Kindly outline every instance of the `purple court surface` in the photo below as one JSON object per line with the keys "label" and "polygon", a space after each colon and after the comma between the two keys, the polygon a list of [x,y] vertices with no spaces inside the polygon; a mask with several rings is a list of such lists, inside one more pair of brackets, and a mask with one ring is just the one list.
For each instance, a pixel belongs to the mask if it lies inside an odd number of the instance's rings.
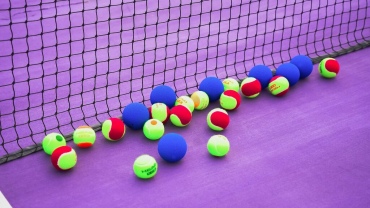
{"label": "purple court surface", "polygon": [[[73,170],[66,172],[57,171],[52,167],[49,157],[41,152],[5,164],[0,167],[0,189],[13,207],[212,207],[370,207],[370,113],[369,109],[370,93],[370,69],[370,48],[336,58],[341,64],[341,70],[337,78],[330,80],[321,78],[316,69],[307,80],[300,81],[285,97],[275,98],[265,91],[255,100],[244,99],[239,109],[230,113],[231,121],[230,125],[222,134],[229,138],[231,145],[230,153],[225,158],[213,158],[207,153],[206,145],[208,138],[214,134],[206,125],[206,115],[209,110],[219,105],[215,102],[205,111],[195,112],[192,122],[185,128],[176,128],[166,123],[166,132],[176,132],[182,134],[188,143],[188,152],[181,162],[174,164],[165,163],[157,154],[157,142],[146,140],[141,132],[128,131],[123,140],[115,143],[106,141],[99,131],[95,146],[90,149],[76,149],[78,156],[78,163]],[[159,166],[157,175],[152,180],[140,180],[133,174],[132,165],[136,157],[145,153],[156,157]]]}

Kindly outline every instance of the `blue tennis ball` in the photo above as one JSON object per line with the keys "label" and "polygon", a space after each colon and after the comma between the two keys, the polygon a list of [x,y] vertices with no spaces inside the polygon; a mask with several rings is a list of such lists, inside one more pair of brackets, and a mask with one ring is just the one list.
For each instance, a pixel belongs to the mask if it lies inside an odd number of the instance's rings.
{"label": "blue tennis ball", "polygon": [[255,66],[250,70],[248,75],[249,77],[253,77],[257,79],[261,84],[262,89],[266,88],[268,86],[269,82],[273,76],[272,72],[267,66],[263,65],[259,65]]}
{"label": "blue tennis ball", "polygon": [[302,55],[297,55],[292,59],[290,63],[291,63],[298,67],[298,68],[300,72],[300,79],[303,79],[307,77],[312,73],[313,69],[313,65],[312,61],[308,56]]}
{"label": "blue tennis ball", "polygon": [[177,98],[175,93],[173,89],[168,86],[164,85],[161,85],[156,87],[151,91],[150,98],[151,104],[159,103],[163,103],[167,105],[167,107],[172,108],[175,104]]}
{"label": "blue tennis ball", "polygon": [[150,116],[148,109],[141,103],[131,103],[125,107],[122,113],[122,119],[127,126],[132,129],[137,130],[142,129],[146,121],[149,120]]}
{"label": "blue tennis ball", "polygon": [[180,161],[185,155],[187,151],[187,144],[185,140],[181,135],[174,133],[168,133],[163,136],[158,143],[158,152],[162,159],[168,162],[172,163]]}
{"label": "blue tennis ball", "polygon": [[223,84],[221,80],[215,77],[208,77],[203,80],[202,81],[199,86],[199,90],[204,92],[208,95],[210,102],[213,102],[218,100],[223,92],[224,92],[224,88]]}
{"label": "blue tennis ball", "polygon": [[293,64],[289,63],[287,63],[280,65],[276,70],[276,71],[275,75],[279,75],[285,77],[289,82],[289,86],[293,86],[294,85],[299,81],[300,77],[300,72],[298,68]]}

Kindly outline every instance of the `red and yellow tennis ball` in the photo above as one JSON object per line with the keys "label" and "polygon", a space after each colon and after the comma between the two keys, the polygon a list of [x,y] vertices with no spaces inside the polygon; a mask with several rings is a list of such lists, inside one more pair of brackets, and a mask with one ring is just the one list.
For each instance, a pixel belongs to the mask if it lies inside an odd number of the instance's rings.
{"label": "red and yellow tennis ball", "polygon": [[190,111],[193,112],[195,107],[194,101],[188,96],[181,96],[178,98],[177,99],[175,103],[175,106],[182,105],[188,108],[189,108]]}
{"label": "red and yellow tennis ball", "polygon": [[163,103],[155,103],[149,108],[150,118],[152,119],[156,119],[162,122],[162,123],[166,123],[168,120],[170,116],[170,109]]}
{"label": "red and yellow tennis ball", "polygon": [[143,128],[143,132],[146,138],[147,138],[150,140],[156,140],[160,139],[163,135],[165,131],[165,129],[163,123],[156,119],[150,119],[145,123]]}
{"label": "red and yellow tennis ball", "polygon": [[73,140],[76,145],[81,148],[87,148],[91,147],[94,143],[96,139],[96,134],[94,130],[91,127],[87,126],[80,126],[74,131],[73,136]]}
{"label": "red and yellow tennis ball", "polygon": [[205,92],[201,91],[195,91],[191,96],[192,101],[193,99],[194,104],[194,108],[197,110],[203,110],[208,107],[209,103],[209,98],[207,94]]}
{"label": "red and yellow tennis ball", "polygon": [[229,124],[230,120],[228,113],[224,110],[219,108],[217,108],[210,111],[207,116],[207,123],[209,127],[210,128],[215,131],[221,131],[225,129],[226,129]]}
{"label": "red and yellow tennis ball", "polygon": [[67,146],[61,146],[54,150],[51,156],[51,161],[54,167],[59,170],[68,170],[72,168],[76,165],[77,161],[77,155],[75,151],[71,147]]}
{"label": "red and yellow tennis ball", "polygon": [[246,97],[249,98],[253,98],[257,97],[260,93],[262,88],[261,84],[259,80],[253,77],[246,77],[242,82],[240,88],[241,93]]}
{"label": "red and yellow tennis ball", "polygon": [[330,79],[336,77],[339,72],[340,68],[338,61],[332,58],[324,58],[320,63],[318,68],[320,73],[322,77]]}
{"label": "red and yellow tennis ball", "polygon": [[227,110],[234,110],[238,108],[241,102],[241,98],[240,94],[236,91],[232,90],[226,90],[226,91],[222,93],[220,99],[220,103],[221,107]]}
{"label": "red and yellow tennis ball", "polygon": [[52,154],[54,150],[61,146],[65,146],[66,145],[66,141],[64,137],[61,134],[57,133],[51,133],[47,135],[43,138],[42,145],[44,152],[50,155]]}
{"label": "red and yellow tennis ball", "polygon": [[285,77],[281,76],[274,76],[270,81],[268,87],[269,90],[272,95],[277,96],[282,96],[286,94],[289,90],[289,82]]}
{"label": "red and yellow tennis ball", "polygon": [[228,79],[224,79],[222,82],[224,87],[224,91],[229,90],[233,90],[237,92],[239,91],[239,85],[238,81],[232,78],[226,78]]}
{"label": "red and yellow tennis ball", "polygon": [[172,124],[178,127],[182,127],[186,126],[190,123],[192,116],[192,114],[190,110],[186,107],[182,105],[177,105],[179,106],[174,106],[171,110],[170,121],[171,119]]}
{"label": "red and yellow tennis ball", "polygon": [[107,140],[112,141],[117,141],[121,139],[125,134],[125,130],[126,130],[125,126],[122,120],[117,118],[110,118],[103,123],[102,127],[102,131],[103,135]]}

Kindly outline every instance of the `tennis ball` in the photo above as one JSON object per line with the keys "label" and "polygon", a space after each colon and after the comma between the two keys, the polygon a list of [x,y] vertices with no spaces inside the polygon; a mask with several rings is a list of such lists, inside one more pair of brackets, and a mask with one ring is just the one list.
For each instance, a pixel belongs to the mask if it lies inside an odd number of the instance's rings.
{"label": "tennis ball", "polygon": [[145,123],[143,128],[143,132],[146,138],[150,139],[151,140],[157,140],[163,136],[165,129],[163,123],[156,119],[150,119]]}
{"label": "tennis ball", "polygon": [[68,170],[72,168],[76,165],[77,161],[77,155],[75,151],[71,147],[67,146],[62,146],[55,149],[51,156],[51,161],[54,167],[59,170]]}
{"label": "tennis ball", "polygon": [[299,81],[300,77],[300,72],[299,70],[294,64],[290,63],[285,63],[281,65],[276,69],[276,71],[275,75],[279,75],[284,77],[289,81],[289,85],[290,87],[293,86]]}
{"label": "tennis ball", "polygon": [[274,76],[270,81],[268,88],[271,94],[277,96],[282,96],[286,94],[288,92],[289,88],[289,82],[285,77],[281,76]]}
{"label": "tennis ball", "polygon": [[170,116],[170,109],[163,103],[155,103],[148,109],[150,114],[150,118],[152,119],[156,119],[160,121],[164,124],[167,122]]}
{"label": "tennis ball", "polygon": [[134,103],[136,102],[132,103],[131,103],[125,107],[122,113],[122,119],[126,125],[130,128],[134,130],[137,130],[142,129],[143,126],[147,120],[149,120],[150,117],[148,109],[146,108],[144,104],[140,103]]}
{"label": "tennis ball", "polygon": [[133,165],[133,170],[135,174],[138,178],[144,179],[148,179],[154,177],[156,174],[158,169],[158,165],[156,161],[152,156],[145,154],[136,158]]}
{"label": "tennis ball", "polygon": [[73,140],[76,145],[81,148],[86,148],[91,147],[94,143],[96,139],[96,134],[94,130],[91,127],[87,126],[80,126],[74,131],[73,136]]}
{"label": "tennis ball", "polygon": [[111,118],[105,121],[104,122],[102,126],[102,131],[103,135],[107,140],[112,141],[117,141],[121,139],[125,134],[125,131],[126,129],[124,124],[123,121],[117,118]]}
{"label": "tennis ball", "polygon": [[178,127],[182,127],[187,126],[190,122],[192,117],[192,113],[191,112],[187,107],[180,105],[176,106],[174,106],[171,110],[170,121],[171,119],[172,124]]}
{"label": "tennis ball", "polygon": [[225,90],[227,91],[223,92],[220,98],[220,103],[221,107],[227,110],[234,110],[238,108],[241,102],[241,98],[240,94],[236,91],[232,90]]}
{"label": "tennis ball", "polygon": [[181,96],[176,100],[175,105],[175,106],[182,105],[186,107],[192,112],[194,111],[194,106],[195,108],[194,101],[188,96]]}
{"label": "tennis ball", "polygon": [[225,110],[218,108],[217,108],[210,111],[207,116],[207,123],[210,128],[215,131],[221,131],[225,129],[229,124],[230,120],[228,114]]}
{"label": "tennis ball", "polygon": [[158,152],[162,159],[168,162],[172,163],[180,161],[185,155],[187,151],[187,144],[185,140],[180,134],[173,133],[169,133],[167,134],[166,134],[159,140],[158,145]]}
{"label": "tennis ball", "polygon": [[248,77],[244,79],[241,84],[240,90],[243,95],[248,98],[253,98],[257,97],[260,93],[262,89],[262,88],[261,84],[259,80],[253,77]]}
{"label": "tennis ball", "polygon": [[221,95],[224,91],[224,87],[222,83],[218,78],[214,77],[208,77],[203,80],[202,81],[199,86],[199,90],[204,92],[208,95],[210,103],[211,102],[213,102],[219,99]]}
{"label": "tennis ball", "polygon": [[340,65],[339,65],[338,61],[332,58],[324,58],[320,63],[318,68],[320,73],[322,77],[327,78],[334,78],[338,74],[340,69]]}
{"label": "tennis ball", "polygon": [[312,73],[313,69],[313,65],[312,61],[308,56],[302,55],[297,55],[289,62],[293,64],[299,69],[300,73],[300,79],[303,79],[307,77]]}
{"label": "tennis ball", "polygon": [[161,85],[156,87],[151,91],[150,98],[151,104],[159,103],[163,103],[165,104],[170,108],[172,108],[174,105],[176,101],[176,96],[175,91],[170,87],[165,85]]}
{"label": "tennis ball", "polygon": [[230,144],[228,140],[225,136],[221,135],[214,135],[208,140],[207,147],[208,150],[211,155],[219,157],[225,156],[229,151],[230,147]]}
{"label": "tennis ball", "polygon": [[265,89],[268,85],[270,80],[273,76],[272,72],[267,66],[263,65],[256,65],[258,66],[254,66],[249,72],[248,76],[256,78],[260,82],[262,89]]}
{"label": "tennis ball", "polygon": [[192,101],[193,99],[194,104],[194,108],[197,110],[203,110],[208,107],[209,103],[209,98],[207,94],[205,92],[201,91],[195,91],[191,96]]}
{"label": "tennis ball", "polygon": [[42,145],[44,152],[48,154],[49,155],[51,155],[53,151],[57,148],[61,146],[65,146],[66,145],[66,141],[64,137],[60,134],[56,133],[51,133],[47,135],[43,138]]}
{"label": "tennis ball", "polygon": [[224,91],[229,90],[233,90],[237,92],[239,91],[239,85],[238,81],[232,78],[226,78],[228,79],[224,79],[222,82],[224,87]]}

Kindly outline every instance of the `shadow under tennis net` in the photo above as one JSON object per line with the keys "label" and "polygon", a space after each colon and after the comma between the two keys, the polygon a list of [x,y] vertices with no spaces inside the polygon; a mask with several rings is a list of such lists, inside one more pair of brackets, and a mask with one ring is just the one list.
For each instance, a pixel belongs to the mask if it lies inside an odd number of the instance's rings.
{"label": "shadow under tennis net", "polygon": [[289,61],[294,56],[300,54],[309,55],[315,64],[326,57],[334,57],[370,46],[370,10],[368,1],[358,0],[287,0],[279,1],[263,0],[259,1],[253,0],[162,0],[152,1],[106,0],[3,0],[0,3],[0,114],[1,118],[0,149],[0,164],[10,161],[40,150],[40,144],[45,135],[52,132],[60,132],[69,140],[74,129],[81,125],[91,125],[96,130],[100,130],[100,124],[110,117],[119,117],[124,107],[131,102],[141,102],[149,106],[148,98],[153,87],[163,84],[171,86],[179,96],[194,93],[201,80],[207,76],[216,76],[221,79],[228,77],[243,79],[254,65],[265,64],[273,70],[282,63]]}

